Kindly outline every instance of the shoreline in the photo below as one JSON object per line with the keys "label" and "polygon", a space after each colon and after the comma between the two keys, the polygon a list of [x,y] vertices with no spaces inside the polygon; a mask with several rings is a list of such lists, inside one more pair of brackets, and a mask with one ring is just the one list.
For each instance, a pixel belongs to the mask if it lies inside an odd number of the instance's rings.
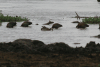
{"label": "shoreline", "polygon": [[6,43],[0,43],[0,63],[1,67],[5,67],[3,66],[10,67],[87,67],[85,66],[90,67],[98,67],[98,66],[100,62],[100,44],[94,44],[96,43],[92,41],[88,43],[87,44],[85,47],[86,48],[80,47],[73,48],[66,44],[61,42],[59,43],[55,43],[49,44],[47,45],[43,43],[44,42],[38,40],[22,39],[18,39],[12,42]]}

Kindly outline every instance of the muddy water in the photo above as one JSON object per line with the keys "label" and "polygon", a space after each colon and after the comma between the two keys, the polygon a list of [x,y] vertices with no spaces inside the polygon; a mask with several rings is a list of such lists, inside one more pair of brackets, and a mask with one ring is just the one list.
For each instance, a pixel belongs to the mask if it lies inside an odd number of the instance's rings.
{"label": "muddy water", "polygon": [[[4,15],[7,15],[16,16],[16,15],[29,18],[31,22],[33,22],[34,23],[27,28],[20,27],[20,24],[21,26],[22,22],[17,22],[17,26],[11,29],[12,28],[6,28],[7,22],[2,23],[2,26],[0,26],[0,42],[6,42],[13,41],[20,38],[25,38],[35,40],[40,40],[47,44],[57,42],[66,42],[64,43],[68,44],[73,47],[79,46],[83,46],[83,47],[90,41],[96,41],[96,43],[100,43],[100,40],[97,38],[91,38],[91,36],[94,36],[99,34],[100,32],[99,28],[98,30],[99,25],[97,24],[90,24],[90,26],[88,28],[84,29],[77,29],[75,28],[77,24],[70,23],[77,20],[76,18],[70,18],[76,16],[75,11],[81,16],[100,16],[100,3],[99,3],[95,0],[0,0],[0,9]],[[59,23],[63,25],[63,27],[58,29],[59,30],[47,31],[41,31],[41,26],[43,26],[43,24],[49,22],[47,21],[51,20],[55,22],[55,23]],[[50,25],[46,27],[50,27],[49,28],[53,25]],[[81,43],[79,44],[72,44],[74,43]],[[82,19],[81,19],[77,21],[82,21]],[[40,25],[35,25],[37,23]]]}

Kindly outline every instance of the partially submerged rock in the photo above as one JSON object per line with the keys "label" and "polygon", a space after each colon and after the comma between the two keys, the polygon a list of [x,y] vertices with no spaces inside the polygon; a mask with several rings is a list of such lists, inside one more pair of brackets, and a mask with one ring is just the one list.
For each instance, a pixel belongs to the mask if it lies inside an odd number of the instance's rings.
{"label": "partially submerged rock", "polygon": [[52,21],[48,21],[50,22],[44,24],[42,25],[47,25],[55,23]]}
{"label": "partially submerged rock", "polygon": [[17,23],[12,21],[13,22],[9,22],[6,27],[9,28],[14,28],[12,27],[16,26]]}
{"label": "partially submerged rock", "polygon": [[50,28],[45,27],[47,26],[42,26],[41,30],[44,31],[49,31],[53,29]]}
{"label": "partially submerged rock", "polygon": [[58,29],[60,27],[62,27],[62,25],[58,23],[54,23],[56,24],[53,24],[51,28],[47,28],[46,26],[42,26],[41,30],[45,31],[49,31],[55,29],[53,28]]}
{"label": "partially submerged rock", "polygon": [[79,43],[72,43],[75,44],[81,44]]}
{"label": "partially submerged rock", "polygon": [[71,23],[79,23],[79,21],[74,21]]}
{"label": "partially submerged rock", "polygon": [[79,24],[75,27],[78,28],[84,28],[89,27],[89,25],[85,23],[82,22],[78,23]]}
{"label": "partially submerged rock", "polygon": [[58,29],[60,27],[62,27],[62,25],[58,23],[56,23],[52,25],[52,30],[53,28]]}
{"label": "partially submerged rock", "polygon": [[100,34],[96,36],[94,36],[92,37],[100,38]]}
{"label": "partially submerged rock", "polygon": [[26,21],[24,21],[21,26],[23,27],[27,27],[32,24],[32,22]]}

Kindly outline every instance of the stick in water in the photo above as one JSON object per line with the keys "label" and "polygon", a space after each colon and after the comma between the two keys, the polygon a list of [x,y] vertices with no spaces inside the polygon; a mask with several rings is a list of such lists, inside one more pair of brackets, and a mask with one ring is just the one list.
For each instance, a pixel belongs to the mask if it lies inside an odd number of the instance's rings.
{"label": "stick in water", "polygon": [[78,21],[78,17],[80,21],[80,16],[75,12],[77,16],[76,15]]}

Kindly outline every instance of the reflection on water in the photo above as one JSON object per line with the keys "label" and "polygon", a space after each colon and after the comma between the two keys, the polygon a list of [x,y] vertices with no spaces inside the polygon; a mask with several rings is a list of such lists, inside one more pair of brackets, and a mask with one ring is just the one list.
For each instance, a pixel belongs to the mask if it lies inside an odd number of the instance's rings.
{"label": "reflection on water", "polygon": [[[92,25],[91,23],[90,26],[88,28],[84,29],[77,29],[75,28],[77,24],[74,24],[70,22],[78,20],[75,18],[70,18],[76,16],[75,11],[81,16],[96,16],[96,15],[100,16],[100,12],[99,6],[100,8],[100,3],[99,3],[95,0],[51,0],[32,0],[0,0],[0,9],[4,15],[7,15],[16,16],[16,15],[24,17],[28,17],[33,23],[33,24],[29,26],[31,27],[25,28],[19,26],[23,23],[21,22],[17,22],[17,26],[11,29],[12,28],[6,28],[6,25],[8,22],[3,23],[1,27],[0,28],[0,42],[6,42],[13,41],[20,38],[26,38],[34,40],[40,40],[47,44],[49,43],[60,42],[64,42],[68,44],[73,47],[78,46],[84,46],[90,41],[96,41],[98,43],[100,42],[98,38],[90,38],[90,36],[94,36],[99,34],[100,33],[100,29],[99,31],[98,26],[99,28],[98,24]],[[42,28],[43,24],[49,22],[47,21],[51,20],[55,22],[55,23],[59,23],[63,25],[63,27],[58,29],[59,30],[49,31],[41,31],[41,26]],[[72,43],[81,43],[77,45],[76,45]],[[50,27],[49,28],[53,25],[50,25],[46,27]],[[40,25],[35,25],[37,23]],[[79,21],[81,21],[80,19]]]}

